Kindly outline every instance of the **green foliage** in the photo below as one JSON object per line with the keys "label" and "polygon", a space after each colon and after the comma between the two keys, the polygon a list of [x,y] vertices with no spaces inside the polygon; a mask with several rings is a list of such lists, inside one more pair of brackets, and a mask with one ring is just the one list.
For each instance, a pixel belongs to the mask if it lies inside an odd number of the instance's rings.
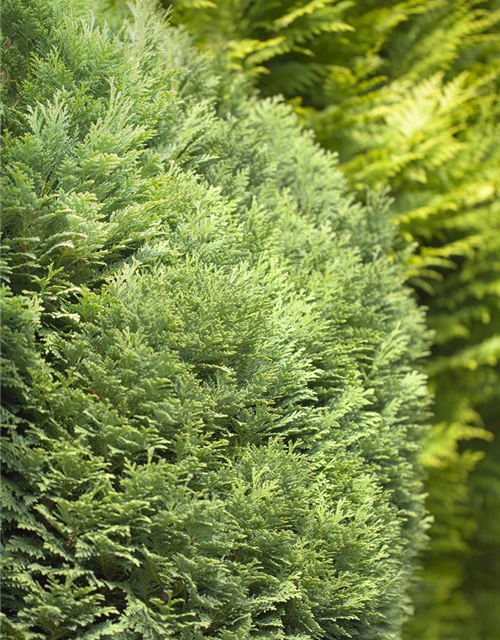
{"label": "green foliage", "polygon": [[[474,576],[474,592],[484,591],[491,602],[500,598],[500,575],[483,581],[473,568],[480,538],[476,535],[470,569],[463,570],[475,524],[468,477],[482,455],[480,446],[465,447],[464,442],[475,438],[491,440],[491,431],[498,431],[494,410],[499,389],[500,321],[500,180],[500,39],[498,35],[500,12],[499,0],[416,0],[381,2],[374,0],[329,1],[289,0],[278,2],[235,0],[215,0],[202,6],[188,0],[176,0],[174,16],[187,23],[202,44],[225,54],[232,66],[244,68],[265,94],[281,93],[291,100],[300,116],[314,131],[323,146],[339,153],[343,171],[362,199],[366,185],[376,189],[389,183],[395,200],[393,208],[405,242],[419,242],[419,249],[408,262],[408,274],[423,304],[429,307],[429,323],[436,336],[429,372],[436,399],[435,426],[422,459],[428,471],[429,507],[435,518],[422,598],[410,636],[434,640],[481,637],[482,614],[470,606],[469,589],[464,586]],[[474,480],[475,488],[492,484],[485,478]],[[463,623],[467,618],[478,620],[477,630]],[[490,632],[496,637],[498,624]]]}
{"label": "green foliage", "polygon": [[428,404],[425,379],[415,363],[426,353],[422,316],[403,284],[406,253],[394,251],[386,198],[371,198],[364,207],[352,203],[333,156],[323,151],[299,128],[291,109],[274,100],[258,101],[241,82],[216,73],[215,63],[194,50],[184,32],[168,27],[147,3],[133,6],[127,23],[118,31],[88,17],[88,6],[54,0],[6,0],[3,7],[4,93],[2,260],[3,555],[2,628],[5,639],[38,639],[267,638],[351,638],[377,640],[397,638],[409,609],[408,588],[425,527],[419,451]]}
{"label": "green foliage", "polygon": [[[466,576],[467,580],[466,586],[468,599],[473,605],[478,614],[476,624],[480,631],[482,637],[488,640],[494,640],[500,624],[499,610],[495,605],[499,593],[500,557],[500,540],[499,519],[494,515],[499,513],[500,506],[500,438],[496,437],[486,450],[486,454],[471,477],[471,490],[474,520],[477,524],[473,540],[473,546],[474,556],[473,561],[468,563]],[[478,584],[482,588],[475,588]]]}

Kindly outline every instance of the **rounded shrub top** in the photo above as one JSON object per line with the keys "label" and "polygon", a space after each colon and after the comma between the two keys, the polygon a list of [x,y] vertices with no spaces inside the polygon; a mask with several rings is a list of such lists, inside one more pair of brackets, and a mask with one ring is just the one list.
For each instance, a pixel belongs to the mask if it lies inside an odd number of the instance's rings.
{"label": "rounded shrub top", "polygon": [[2,604],[4,637],[24,639],[121,639],[348,638],[379,640],[397,638],[408,607],[406,591],[423,537],[423,497],[417,456],[427,409],[425,382],[415,363],[425,352],[422,316],[404,287],[403,256],[395,250],[385,198],[373,196],[365,208],[351,202],[333,158],[300,129],[290,109],[277,101],[261,101],[213,60],[194,51],[184,31],[168,27],[161,15],[139,3],[119,30],[101,25],[75,4],[52,0],[6,0],[4,7],[3,265],[2,324],[4,564]]}

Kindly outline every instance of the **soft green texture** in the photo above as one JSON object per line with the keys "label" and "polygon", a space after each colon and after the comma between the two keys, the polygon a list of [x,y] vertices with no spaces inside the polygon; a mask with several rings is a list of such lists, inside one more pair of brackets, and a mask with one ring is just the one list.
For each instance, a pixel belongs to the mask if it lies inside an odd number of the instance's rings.
{"label": "soft green texture", "polygon": [[[494,495],[500,496],[495,449],[484,442],[500,432],[498,410],[500,399],[500,90],[500,3],[496,0],[224,0],[164,0],[174,6],[173,18],[187,24],[201,44],[224,54],[231,67],[244,69],[265,95],[281,93],[291,100],[302,119],[313,128],[323,147],[339,152],[342,170],[363,199],[366,186],[377,189],[388,184],[395,201],[391,211],[400,224],[402,241],[421,245],[408,262],[408,273],[423,305],[429,306],[429,325],[435,332],[434,347],[428,370],[435,395],[435,426],[422,458],[428,472],[429,508],[435,518],[416,617],[407,636],[424,640],[497,640],[500,621],[492,619],[491,607],[477,603],[500,602],[500,539]],[[473,478],[467,478],[486,450],[491,458],[480,465]],[[474,438],[484,439],[482,444],[466,442]],[[490,510],[477,506],[491,503]]]}
{"label": "soft green texture", "polygon": [[352,203],[334,159],[299,128],[291,109],[274,100],[258,101],[239,80],[218,74],[215,63],[194,50],[184,32],[166,26],[149,2],[133,7],[130,20],[117,35],[89,17],[88,5],[64,0],[5,0],[3,10],[4,86],[2,300],[3,506],[2,637],[10,640],[67,639],[326,639],[391,640],[399,637],[408,608],[408,588],[426,527],[419,455],[428,407],[425,379],[416,363],[426,351],[422,315],[403,283],[405,255],[395,251],[385,198],[374,198],[364,207]]}

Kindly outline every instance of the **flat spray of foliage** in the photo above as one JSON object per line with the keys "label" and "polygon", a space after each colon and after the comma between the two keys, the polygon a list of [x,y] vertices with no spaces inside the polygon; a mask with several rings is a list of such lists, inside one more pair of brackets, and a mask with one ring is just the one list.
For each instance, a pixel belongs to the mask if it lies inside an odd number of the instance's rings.
{"label": "flat spray of foliage", "polygon": [[[392,209],[406,242],[418,241],[420,248],[409,260],[411,282],[429,311],[429,325],[435,332],[435,343],[428,371],[436,398],[435,425],[422,459],[428,471],[429,507],[435,518],[419,610],[409,637],[428,640],[454,640],[475,637],[497,640],[500,617],[500,532],[498,525],[500,493],[498,445],[486,445],[495,432],[500,439],[498,415],[500,389],[500,0],[195,0],[163,0],[174,5],[174,17],[187,24],[202,44],[225,54],[231,67],[244,69],[266,95],[281,93],[292,100],[302,118],[313,128],[323,147],[339,152],[343,172],[362,198],[367,185],[375,188],[389,184],[396,203]],[[486,450],[488,456],[471,478],[467,477]],[[464,442],[475,438],[485,439],[474,447]]]}
{"label": "flat spray of foliage", "polygon": [[409,607],[407,589],[425,528],[418,450],[428,405],[425,380],[415,364],[425,351],[422,317],[404,284],[404,256],[392,250],[393,232],[383,199],[373,199],[364,207],[352,204],[334,159],[301,131],[291,110],[275,101],[257,101],[241,84],[217,75],[213,62],[194,51],[184,33],[168,26],[150,7],[136,6],[119,34],[97,24],[86,7],[58,0],[5,0],[3,9],[4,57],[2,374],[3,394],[3,637],[8,640],[213,638],[390,640],[398,637]]}

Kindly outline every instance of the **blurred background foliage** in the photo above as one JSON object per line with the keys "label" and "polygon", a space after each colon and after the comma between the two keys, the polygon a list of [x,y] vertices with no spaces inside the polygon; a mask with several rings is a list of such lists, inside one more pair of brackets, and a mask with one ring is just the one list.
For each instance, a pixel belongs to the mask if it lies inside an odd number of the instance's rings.
{"label": "blurred background foliage", "polygon": [[185,24],[202,48],[211,48],[234,69],[243,70],[263,95],[284,94],[324,147],[338,152],[345,173],[362,200],[366,197],[365,186],[376,190],[389,186],[394,199],[393,212],[401,231],[401,242],[419,244],[408,265],[408,277],[422,304],[428,307],[428,321],[435,334],[433,354],[429,364],[430,383],[435,396],[435,423],[423,456],[428,472],[428,506],[434,520],[421,583],[416,590],[416,614],[406,627],[407,640],[498,640],[500,625],[500,457],[498,404],[500,393],[500,123],[500,0],[406,0],[163,0],[173,22]]}

